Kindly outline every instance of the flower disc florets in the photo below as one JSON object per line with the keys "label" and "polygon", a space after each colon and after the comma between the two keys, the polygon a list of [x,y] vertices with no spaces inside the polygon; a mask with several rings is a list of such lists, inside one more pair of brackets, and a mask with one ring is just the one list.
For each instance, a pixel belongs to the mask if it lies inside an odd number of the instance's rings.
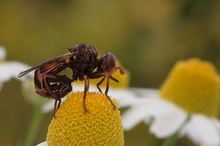
{"label": "flower disc florets", "polygon": [[[62,146],[60,145],[69,146],[67,145],[76,146],[124,146],[124,140],[123,129],[120,116],[120,112],[118,109],[114,110],[111,104],[105,95],[100,93],[90,92],[87,93],[86,102],[86,106],[90,113],[84,113],[83,106],[83,92],[78,92],[76,93],[72,93],[68,94],[67,99],[61,106],[59,110],[57,111],[56,116],[52,121],[48,129],[48,133],[46,138],[48,145],[56,146]],[[115,100],[113,100],[114,104],[118,107],[118,106]]]}
{"label": "flower disc florets", "polygon": [[190,113],[202,113],[209,116],[217,116],[219,107],[219,95],[220,83],[219,76],[215,68],[211,63],[197,59],[190,59],[186,61],[181,61],[177,63],[171,71],[168,77],[162,86],[161,91],[161,97],[162,97],[171,101],[183,108]]}

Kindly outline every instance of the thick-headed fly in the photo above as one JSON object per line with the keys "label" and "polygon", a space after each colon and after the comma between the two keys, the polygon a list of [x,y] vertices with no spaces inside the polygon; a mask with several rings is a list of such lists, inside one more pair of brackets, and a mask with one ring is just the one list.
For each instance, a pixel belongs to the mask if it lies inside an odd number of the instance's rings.
{"label": "thick-headed fly", "polygon": [[[69,47],[69,53],[64,54],[55,58],[45,62],[39,65],[22,72],[17,77],[21,77],[30,72],[35,70],[34,82],[35,84],[36,92],[40,95],[44,97],[51,98],[55,99],[54,110],[54,117],[56,110],[60,107],[61,98],[68,94],[72,89],[71,82],[78,81],[76,80],[85,81],[84,85],[83,106],[84,112],[88,112],[85,101],[86,101],[86,95],[89,89],[89,80],[92,79],[100,78],[102,77],[101,81],[96,85],[100,92],[102,92],[99,87],[102,82],[107,79],[105,94],[108,99],[112,105],[114,109],[116,108],[114,104],[108,95],[109,85],[109,79],[110,79],[116,82],[120,82],[111,75],[118,69],[123,76],[124,70],[118,66],[114,55],[110,52],[108,52],[98,59],[98,53],[96,49],[92,46],[87,44],[80,44],[73,47]],[[61,72],[67,68],[70,68],[72,71],[72,80],[65,75],[57,75]]]}

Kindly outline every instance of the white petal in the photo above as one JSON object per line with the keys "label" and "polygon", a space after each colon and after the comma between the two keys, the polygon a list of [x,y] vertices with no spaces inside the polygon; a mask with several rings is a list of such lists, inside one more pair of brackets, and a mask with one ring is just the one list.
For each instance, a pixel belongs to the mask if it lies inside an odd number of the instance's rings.
{"label": "white petal", "polygon": [[143,121],[149,123],[150,117],[151,119],[152,111],[155,111],[153,110],[157,109],[157,107],[155,103],[156,99],[149,98],[145,98],[139,97],[140,98],[136,98],[136,100],[133,105],[132,105],[130,109],[126,110],[122,115],[122,119],[123,125],[125,130],[129,130],[131,129],[138,124]]}
{"label": "white petal", "polygon": [[[18,79],[18,74],[23,71],[28,69],[31,68],[30,66],[20,62],[14,61],[7,61],[9,62],[5,62],[8,67],[9,68],[11,72],[11,76],[17,79]],[[33,77],[34,76],[34,72],[29,72],[31,73],[28,73],[29,78],[30,76]]]}
{"label": "white petal", "polygon": [[127,89],[123,89],[117,88],[119,89],[115,88],[111,88],[108,94],[112,97],[116,99],[119,104],[120,107],[126,107],[132,105],[132,102],[133,104],[136,100],[137,96],[135,96],[135,95],[131,90],[130,92],[129,88]]}
{"label": "white petal", "polygon": [[218,119],[214,118],[212,118],[212,120],[215,125],[218,129],[220,132],[220,121]]}
{"label": "white petal", "polygon": [[152,95],[158,95],[159,91],[158,89],[143,88],[136,88],[133,87],[129,88],[131,91],[135,93],[139,96],[149,97],[150,95],[152,98]]}
{"label": "white petal", "polygon": [[205,116],[200,114],[197,114],[192,116],[188,124],[184,127],[182,131],[182,135],[187,135],[196,143],[200,145],[212,146],[216,146],[220,144],[220,136],[218,127],[216,126],[212,120]]}
{"label": "white petal", "polygon": [[182,109],[177,106],[171,102],[168,101],[155,96],[154,98],[144,98],[142,99],[140,98],[141,103],[138,103],[140,107],[143,103],[144,104],[151,108],[150,113],[153,118],[156,118],[161,116],[162,115],[166,115],[172,113],[174,112],[172,111],[182,111],[183,113]]}
{"label": "white petal", "polygon": [[39,144],[35,145],[38,146],[48,146],[47,142],[45,142],[47,141],[43,142]]}
{"label": "white petal", "polygon": [[153,101],[147,106],[152,106],[153,110],[152,109],[151,113],[154,119],[155,118],[160,117],[162,115],[166,115],[171,113],[177,109],[180,110],[179,108],[170,102],[162,99],[160,98],[155,98],[151,99]]}
{"label": "white petal", "polygon": [[10,67],[6,64],[5,63],[1,63],[3,64],[0,64],[0,82],[5,82],[11,79],[12,78],[11,71]]}
{"label": "white petal", "polygon": [[188,121],[187,123],[182,129],[180,133],[181,138],[182,137],[186,135],[195,143],[198,144],[199,143],[199,139],[196,132],[193,130],[191,129],[193,129],[193,125],[192,122]]}
{"label": "white petal", "polygon": [[[169,130],[171,130],[170,134],[171,133],[175,132],[178,128],[180,124],[181,125],[186,118],[186,113],[184,112],[179,108],[173,104],[167,101],[158,98],[157,92],[152,93],[154,94],[149,94],[149,98],[147,97],[143,97],[135,98],[135,101],[131,107],[131,108],[126,111],[122,116],[123,125],[125,129],[125,130],[129,130],[138,124],[143,121],[144,122],[147,124],[149,124],[149,122],[152,117],[156,119],[159,118],[163,117],[164,115],[166,116],[171,114],[172,119],[173,124],[172,122],[173,129],[166,129],[169,133]],[[152,131],[157,133],[158,120],[160,124],[160,119],[158,119],[153,127]],[[172,114],[177,115],[177,116],[172,117]],[[167,125],[163,126],[166,127],[167,127]],[[170,119],[169,115],[168,118]]]}
{"label": "white petal", "polygon": [[[164,104],[164,102],[160,102],[160,99],[156,98],[148,98],[138,97],[140,98],[136,98],[136,100],[132,106],[131,107],[131,108],[124,112],[122,116],[123,125],[125,129],[125,130],[129,130],[141,122],[147,122],[145,123],[149,124],[149,119],[150,121],[151,117],[155,117],[164,113],[169,113],[170,111],[168,107],[167,109],[167,104]],[[159,107],[161,108],[158,108]]]}
{"label": "white petal", "polygon": [[52,100],[43,105],[42,110],[41,108],[42,113],[47,113],[53,110],[54,108],[54,100]]}
{"label": "white petal", "polygon": [[136,106],[138,107],[133,107],[129,109],[124,113],[123,113],[122,117],[122,121],[124,129],[126,130],[130,130],[131,129],[142,121],[146,119],[146,118],[150,118],[149,111],[147,108],[149,107],[145,106]]}
{"label": "white petal", "polygon": [[[118,88],[110,87],[108,94],[111,98],[115,98],[119,104],[120,107],[126,107],[132,105],[132,102],[133,104],[136,100],[136,96],[137,97],[134,92],[131,91],[130,88]],[[89,90],[91,91],[95,91],[100,92],[98,91],[96,86],[92,85],[91,89]],[[104,88],[101,90],[103,91],[106,89]]]}
{"label": "white petal", "polygon": [[27,65],[19,62],[11,61],[9,62],[4,62],[1,64],[0,65],[0,82],[5,82],[9,81],[12,77],[17,78],[18,74],[22,71],[26,70],[27,69],[31,67]]}
{"label": "white petal", "polygon": [[0,61],[3,61],[5,59],[6,55],[6,49],[2,46],[0,46]]}
{"label": "white petal", "polygon": [[[47,113],[54,110],[54,100],[50,100],[50,101],[44,104],[41,110],[43,114],[44,113]],[[66,96],[63,98],[62,99],[61,106],[62,104],[65,100],[66,100]]]}
{"label": "white petal", "polygon": [[184,123],[185,122],[187,118],[187,114],[183,111],[182,110],[178,108],[169,113],[164,114],[160,114],[162,115],[156,117],[152,123],[150,127],[150,132],[154,133],[158,138],[165,138],[172,135],[173,134],[177,132]]}

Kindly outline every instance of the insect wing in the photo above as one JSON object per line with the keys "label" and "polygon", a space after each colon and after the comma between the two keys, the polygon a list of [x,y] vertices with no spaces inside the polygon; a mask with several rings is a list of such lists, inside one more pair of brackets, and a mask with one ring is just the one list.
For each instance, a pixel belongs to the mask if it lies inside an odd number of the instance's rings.
{"label": "insect wing", "polygon": [[40,66],[37,66],[33,67],[24,71],[19,73],[18,76],[19,78],[25,75],[34,70],[38,68]]}
{"label": "insect wing", "polygon": [[67,53],[62,55],[61,55],[54,58],[50,60],[48,60],[36,66],[31,68],[19,73],[18,76],[19,78],[23,76],[36,69],[49,63],[54,62],[63,58],[67,56],[70,56],[75,54],[73,53]]}

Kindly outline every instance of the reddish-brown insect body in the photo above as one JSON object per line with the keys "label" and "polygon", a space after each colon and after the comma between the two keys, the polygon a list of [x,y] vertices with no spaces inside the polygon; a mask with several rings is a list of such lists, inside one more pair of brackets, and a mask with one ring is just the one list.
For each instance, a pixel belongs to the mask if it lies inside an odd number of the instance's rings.
{"label": "reddish-brown insect body", "polygon": [[[85,101],[86,101],[86,95],[89,89],[89,80],[102,77],[101,81],[96,85],[100,92],[102,92],[99,87],[102,82],[107,79],[105,94],[108,99],[112,105],[114,109],[116,108],[114,104],[108,95],[109,87],[109,79],[112,79],[113,81],[120,82],[111,75],[118,69],[123,76],[124,70],[118,66],[114,55],[110,52],[108,52],[98,59],[98,53],[96,49],[92,46],[87,44],[80,44],[73,47],[69,47],[69,53],[67,53],[45,62],[35,67],[29,69],[20,73],[18,76],[21,77],[30,72],[35,70],[35,75],[34,77],[36,92],[40,95],[44,97],[51,98],[55,99],[54,110],[54,117],[56,112],[60,105],[61,99],[72,90],[71,82],[79,80],[81,81],[84,80],[85,84],[84,84],[83,107],[85,113],[88,112]],[[72,79],[71,79],[65,75],[60,75],[58,74],[67,68],[70,68],[72,71]]]}
{"label": "reddish-brown insect body", "polygon": [[69,53],[57,57],[53,59],[47,61],[37,66],[24,71],[19,74],[18,77],[21,77],[30,72],[34,70],[35,70],[34,81],[36,92],[37,93],[42,96],[44,97],[51,98],[55,100],[54,107],[54,114],[53,114],[55,117],[56,110],[60,107],[61,99],[62,98],[68,93],[71,91],[72,91],[72,85],[71,87],[72,80],[67,77],[68,76],[62,75],[57,75],[68,67],[69,67],[69,60],[64,58],[65,56],[74,55]]}

